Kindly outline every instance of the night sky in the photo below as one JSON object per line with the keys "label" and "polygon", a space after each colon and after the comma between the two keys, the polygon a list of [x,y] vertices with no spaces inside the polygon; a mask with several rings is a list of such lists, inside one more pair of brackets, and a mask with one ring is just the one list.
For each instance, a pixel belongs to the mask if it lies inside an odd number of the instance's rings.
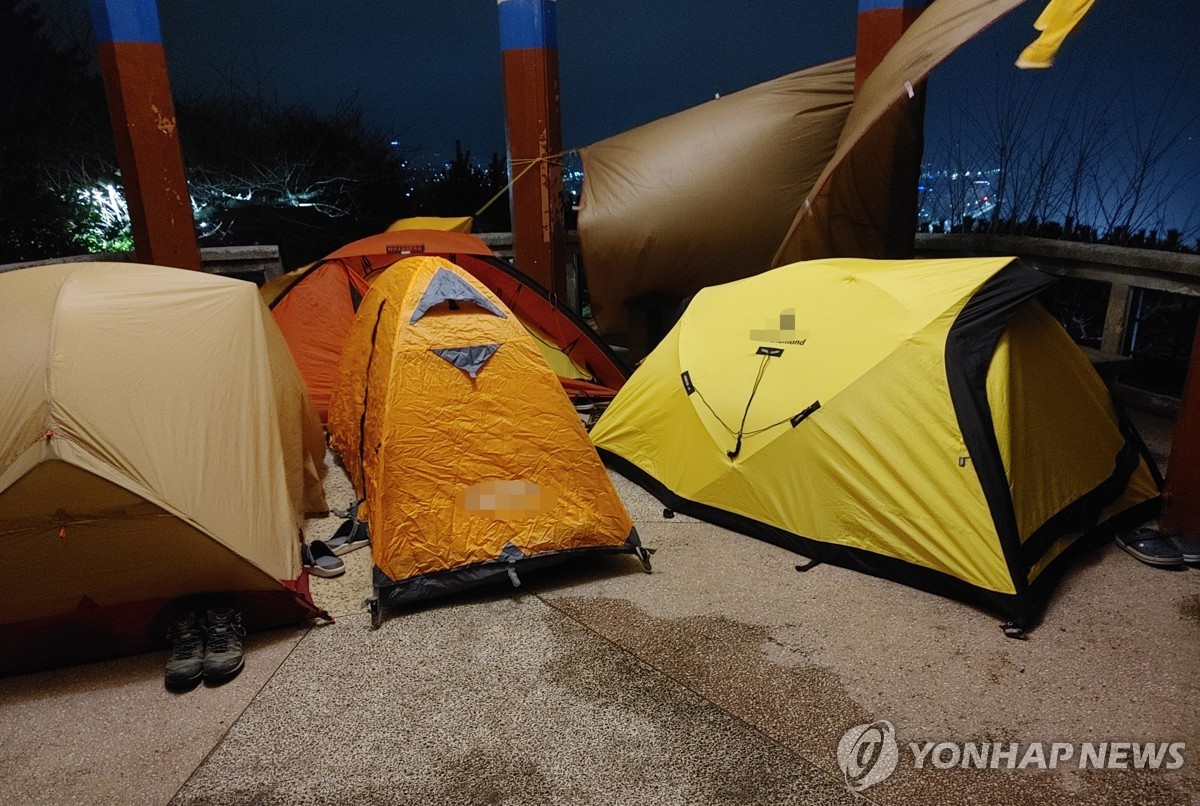
{"label": "night sky", "polygon": [[[456,138],[480,160],[504,149],[504,123],[498,16],[493,0],[360,0],[338,3],[327,0],[160,0],[159,7],[170,74],[179,96],[224,92],[231,83],[253,92],[258,85],[285,102],[300,102],[322,111],[349,100],[363,109],[369,122],[419,160],[437,160],[451,153]],[[757,0],[753,3],[670,0],[618,4],[608,0],[559,0],[558,24],[563,142],[567,148],[580,147],[645,122],[785,73],[852,53],[854,46],[857,0]],[[1015,92],[1037,89],[1039,114],[1052,117],[1072,105],[1109,106],[1114,120],[1145,122],[1165,110],[1164,127],[1188,127],[1191,140],[1176,153],[1179,175],[1194,174],[1178,206],[1185,217],[1200,195],[1200,0],[1099,0],[1048,71],[1018,71],[1012,64],[1021,48],[1036,37],[1032,24],[1046,0],[1029,0],[955,55],[930,78],[926,141],[932,146],[950,136],[955,121],[982,117],[1001,86]],[[65,27],[86,25],[86,0],[39,0]]]}

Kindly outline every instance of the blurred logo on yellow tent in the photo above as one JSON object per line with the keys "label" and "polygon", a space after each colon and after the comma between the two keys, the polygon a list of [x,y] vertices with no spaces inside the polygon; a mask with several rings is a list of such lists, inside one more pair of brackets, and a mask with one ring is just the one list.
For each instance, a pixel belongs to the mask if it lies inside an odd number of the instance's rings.
{"label": "blurred logo on yellow tent", "polygon": [[556,502],[556,496],[554,492],[531,482],[516,480],[494,480],[479,483],[460,491],[456,497],[459,508],[469,514],[489,517],[501,520],[519,520],[532,517],[553,509]]}
{"label": "blurred logo on yellow tent", "polygon": [[794,308],[783,309],[777,317],[766,320],[764,329],[750,331],[750,340],[759,341],[803,345],[807,339],[808,331],[800,331],[796,329],[796,314]]}

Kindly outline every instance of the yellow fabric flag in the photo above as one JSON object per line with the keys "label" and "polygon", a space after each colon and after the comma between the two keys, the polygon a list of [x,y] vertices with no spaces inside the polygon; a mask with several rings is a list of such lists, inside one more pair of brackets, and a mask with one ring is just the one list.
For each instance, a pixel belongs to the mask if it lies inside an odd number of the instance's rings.
{"label": "yellow fabric flag", "polygon": [[1094,0],[1051,0],[1035,22],[1034,27],[1041,32],[1037,39],[1022,51],[1015,63],[1020,68],[1026,69],[1050,67],[1062,43],[1068,34],[1073,30],[1092,7]]}

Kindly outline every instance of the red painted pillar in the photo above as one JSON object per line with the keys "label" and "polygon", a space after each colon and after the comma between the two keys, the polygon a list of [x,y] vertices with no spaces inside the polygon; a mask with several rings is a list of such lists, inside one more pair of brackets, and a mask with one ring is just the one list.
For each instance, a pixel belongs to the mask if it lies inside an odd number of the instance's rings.
{"label": "red painted pillar", "polygon": [[[890,109],[885,120],[870,137],[872,157],[890,177],[888,197],[878,200],[880,221],[887,221],[887,229],[883,236],[888,258],[912,258],[918,211],[918,192],[923,146],[925,91],[923,85],[913,88],[913,96]],[[857,27],[855,89],[856,94],[890,49],[927,6],[929,0],[859,0]]]}
{"label": "red painted pillar", "polygon": [[505,92],[510,178],[515,180],[510,191],[516,264],[520,269],[567,301],[565,232],[562,203],[563,184],[556,21],[557,0],[498,0]]}
{"label": "red painted pillar", "polygon": [[928,0],[859,0],[857,27],[855,90],[860,89],[864,81],[879,64],[888,51],[928,5]]}
{"label": "red painted pillar", "polygon": [[1190,537],[1200,540],[1200,321],[1193,342],[1188,374],[1179,412],[1167,470],[1162,520],[1164,526],[1180,528]]}
{"label": "red painted pillar", "polygon": [[180,146],[155,0],[90,0],[89,4],[125,192],[138,262],[200,270],[201,262]]}

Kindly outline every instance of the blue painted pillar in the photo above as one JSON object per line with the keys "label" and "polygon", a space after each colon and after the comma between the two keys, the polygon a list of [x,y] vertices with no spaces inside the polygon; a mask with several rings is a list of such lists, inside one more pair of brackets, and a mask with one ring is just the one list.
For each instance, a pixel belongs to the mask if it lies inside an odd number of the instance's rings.
{"label": "blue painted pillar", "polygon": [[510,191],[516,265],[564,301],[569,302],[566,269],[566,251],[563,206],[562,140],[561,136],[556,12],[557,0],[498,0],[504,81],[510,176],[515,181]]}
{"label": "blue painted pillar", "polygon": [[178,134],[155,0],[89,0],[101,71],[105,87],[137,257],[140,262],[200,270],[201,262]]}

